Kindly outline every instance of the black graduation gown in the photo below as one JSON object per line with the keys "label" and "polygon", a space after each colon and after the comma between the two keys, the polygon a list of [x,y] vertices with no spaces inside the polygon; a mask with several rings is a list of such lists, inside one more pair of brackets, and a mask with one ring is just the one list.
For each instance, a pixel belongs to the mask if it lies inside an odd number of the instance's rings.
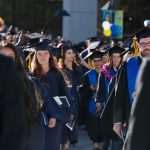
{"label": "black graduation gown", "polygon": [[[89,104],[91,99],[93,95],[93,91],[90,88],[90,84],[88,76],[88,74],[85,74],[85,76],[82,89],[82,99],[85,110],[85,117],[86,117],[85,121],[88,133],[90,138],[93,142],[93,143],[98,142],[102,142],[103,138],[103,129],[101,125],[101,122],[99,117],[95,117],[93,114],[89,113]],[[98,77],[98,73],[96,73],[97,79]]]}
{"label": "black graduation gown", "polygon": [[[68,100],[71,104],[72,107],[72,99],[69,91],[66,85],[63,75],[58,71],[54,70],[50,70],[41,80],[41,81],[43,85],[47,90],[50,98],[57,96],[65,96],[69,99]],[[53,117],[57,119],[59,121],[61,121],[65,123],[69,121],[68,120],[70,114],[72,110],[72,108],[68,109],[64,108],[60,109],[58,105],[53,101],[53,106],[54,104],[55,110],[54,108],[55,113],[51,114],[51,117]],[[46,113],[50,113],[48,109],[44,107],[43,110],[48,112]]]}
{"label": "black graduation gown", "polygon": [[19,80],[19,75],[18,77],[17,71],[13,64],[13,62],[11,59],[1,56],[0,57],[0,71],[1,69],[0,76],[0,120],[1,118],[0,125],[0,149],[3,150],[24,150],[25,142],[25,137],[27,133],[26,126],[27,128],[27,120],[25,110],[25,106],[23,98],[21,92]]}
{"label": "black graduation gown", "polygon": [[116,75],[114,75],[114,78],[113,76],[109,83],[108,89],[106,89],[106,82],[105,77],[103,73],[102,73],[100,74],[99,75],[99,76],[97,92],[96,96],[97,102],[104,103],[106,103],[106,106],[104,111],[101,117],[101,124],[103,124],[103,126],[102,126],[105,133],[104,136],[105,137],[113,139],[116,139],[117,138],[113,131],[113,110],[115,94],[115,87],[116,79]]}
{"label": "black graduation gown", "polygon": [[[129,94],[128,90],[127,73],[127,62],[123,62],[118,72],[117,79],[117,84],[115,94],[114,111],[114,123],[119,123],[119,122],[124,124],[125,122],[128,126],[128,122],[131,108]],[[141,63],[142,59],[139,57],[138,56],[139,66]]]}
{"label": "black graduation gown", "polygon": [[71,96],[67,88],[66,84],[62,75],[59,71],[55,70],[50,70],[41,80],[42,83],[47,90],[49,94],[49,99],[50,97],[51,102],[53,102],[53,105],[54,109],[53,114],[49,112],[51,111],[49,109],[46,105],[46,102],[42,109],[50,119],[52,117],[57,119],[57,122],[56,127],[52,128],[45,126],[45,150],[59,150],[59,146],[61,142],[61,138],[63,123],[69,122],[68,121],[71,111],[70,109],[62,108],[60,109],[58,105],[55,103],[53,99],[51,99],[52,97],[59,96],[67,96],[68,99],[71,104],[71,100],[72,102]]}
{"label": "black graduation gown", "polygon": [[[44,120],[42,115],[41,110],[39,110],[36,122],[34,123],[30,137],[28,140],[26,147],[26,149],[24,150],[31,150],[35,149],[38,150],[42,150],[44,149],[45,141],[45,137]],[[37,78],[33,77],[31,78],[33,82],[33,83],[35,86],[35,87],[40,93],[42,97],[43,102],[44,104],[45,102],[47,106],[50,110],[51,111],[53,111],[52,107],[54,106],[50,103],[47,103],[46,102],[47,100],[46,93],[47,95],[46,91],[39,80]]]}
{"label": "black graduation gown", "polygon": [[70,141],[74,143],[78,142],[78,112],[79,98],[79,94],[78,89],[81,84],[82,84],[83,80],[83,73],[81,68],[80,67],[82,66],[76,66],[72,69],[74,70],[71,70],[67,68],[63,68],[63,70],[62,70],[67,79],[71,85],[73,87],[69,88],[70,90],[71,95],[73,100],[73,108],[74,122],[74,124],[75,122],[73,131],[70,131],[68,128],[67,130],[69,142]]}
{"label": "black graduation gown", "polygon": [[150,90],[149,92],[150,86],[150,59],[145,62],[143,59],[143,63],[141,66],[141,70],[138,77],[139,77],[137,81],[137,97],[131,111],[131,116],[129,122],[129,127],[126,138],[127,138],[126,141],[125,145],[124,150],[149,150],[150,148],[150,141],[149,143],[150,135],[150,120],[148,116],[150,113]]}
{"label": "black graduation gown", "polygon": [[[115,92],[114,88],[116,79],[116,76],[114,76],[111,80],[109,86],[109,91],[107,100],[107,104],[101,118],[101,122],[104,124],[105,130],[105,137],[108,137],[112,139],[114,138],[113,129],[113,108],[114,102]],[[98,98],[97,100],[100,102],[101,102]],[[106,88],[104,87],[103,87],[104,89]],[[103,94],[104,96],[104,91]],[[99,93],[98,95],[100,95]]]}
{"label": "black graduation gown", "polygon": [[106,102],[107,98],[107,91],[105,81],[105,77],[103,73],[102,72],[99,74],[98,81],[98,85],[96,95],[97,102],[103,103]]}

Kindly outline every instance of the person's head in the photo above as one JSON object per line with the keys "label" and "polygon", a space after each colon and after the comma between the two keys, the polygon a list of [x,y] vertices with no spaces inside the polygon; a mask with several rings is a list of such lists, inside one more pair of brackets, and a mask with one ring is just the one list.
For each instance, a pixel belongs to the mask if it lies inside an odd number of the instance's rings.
{"label": "person's head", "polygon": [[49,44],[43,43],[42,42],[38,44],[35,49],[36,49],[36,51],[34,55],[34,57],[32,61],[31,67],[31,71],[34,75],[38,77],[41,77],[45,74],[43,74],[43,69],[45,66],[49,68],[46,68],[50,70],[52,69],[57,70],[56,64],[53,58],[53,56],[50,50],[50,47],[47,45]]}
{"label": "person's head", "polygon": [[93,52],[94,53],[90,56],[91,62],[92,60],[92,64],[94,68],[94,69],[99,70],[101,69],[103,62],[102,64],[102,59],[103,53],[99,51],[97,51]]}
{"label": "person's head", "polygon": [[17,50],[17,49],[13,44],[9,43],[5,43],[5,45],[1,46],[0,49],[0,54],[2,54],[13,59],[16,65],[18,70],[21,72],[22,72],[23,68],[21,61],[21,59]]}
{"label": "person's head", "polygon": [[141,38],[138,44],[139,46],[139,52],[142,57],[150,57],[150,35],[149,37]]}
{"label": "person's head", "polygon": [[62,57],[62,67],[67,67],[67,66],[68,63],[72,63],[72,67],[75,67],[77,65],[76,61],[76,57],[75,59],[76,55],[71,46],[65,45],[67,46],[65,46],[61,49],[63,50]]}
{"label": "person's head", "polygon": [[105,17],[105,21],[111,22],[110,21],[110,16],[108,12]]}
{"label": "person's head", "polygon": [[114,68],[117,68],[121,63],[122,59],[120,55],[120,53],[113,53],[110,57],[110,66]]}
{"label": "person's head", "polygon": [[75,54],[73,50],[72,49],[68,49],[64,54],[64,60],[66,60],[68,62],[73,62],[75,58]]}
{"label": "person's head", "polygon": [[122,59],[121,53],[125,51],[126,50],[122,48],[117,45],[113,46],[115,47],[110,48],[109,52],[110,62],[110,66],[114,68],[115,68],[119,67],[120,63],[121,65]]}
{"label": "person's head", "polygon": [[139,54],[143,57],[149,57],[150,55],[150,27],[145,27],[141,29],[136,33],[133,35],[136,35],[138,43],[139,50]]}
{"label": "person's head", "polygon": [[0,54],[4,55],[13,59],[14,61],[16,56],[17,51],[15,46],[12,44],[8,43],[6,44],[2,46],[1,46],[0,50]]}
{"label": "person's head", "polygon": [[69,62],[73,62],[75,58],[75,54],[71,46],[65,45],[63,48],[63,56],[62,56],[64,63],[65,61]]}
{"label": "person's head", "polygon": [[103,65],[104,64],[106,64],[108,60],[109,56],[109,54],[107,53],[105,53],[102,58]]}

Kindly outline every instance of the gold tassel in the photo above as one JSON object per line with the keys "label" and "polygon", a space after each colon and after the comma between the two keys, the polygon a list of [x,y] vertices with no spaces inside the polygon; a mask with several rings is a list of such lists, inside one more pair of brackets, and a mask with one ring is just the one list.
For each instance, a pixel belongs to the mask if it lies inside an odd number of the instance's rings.
{"label": "gold tassel", "polygon": [[28,61],[28,67],[30,71],[31,69],[31,55],[30,52],[26,59],[27,63]]}
{"label": "gold tassel", "polygon": [[93,69],[92,62],[89,58],[88,60],[88,63],[89,69]]}
{"label": "gold tassel", "polygon": [[133,39],[133,45],[135,50],[134,51],[134,55],[135,57],[139,55],[139,49],[137,44],[137,40],[136,35]]}

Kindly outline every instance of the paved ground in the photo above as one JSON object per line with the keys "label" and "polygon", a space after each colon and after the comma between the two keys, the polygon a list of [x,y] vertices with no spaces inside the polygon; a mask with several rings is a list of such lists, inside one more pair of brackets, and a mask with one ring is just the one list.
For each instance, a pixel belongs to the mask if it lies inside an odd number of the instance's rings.
{"label": "paved ground", "polygon": [[79,134],[79,140],[78,144],[74,145],[76,146],[71,146],[71,149],[69,150],[92,150],[92,143],[89,138],[86,132],[87,131],[85,131],[82,129],[80,129]]}

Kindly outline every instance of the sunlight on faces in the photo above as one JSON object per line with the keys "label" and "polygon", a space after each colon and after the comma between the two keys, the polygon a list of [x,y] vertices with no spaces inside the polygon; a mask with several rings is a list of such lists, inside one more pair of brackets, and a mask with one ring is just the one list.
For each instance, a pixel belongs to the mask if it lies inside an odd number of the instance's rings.
{"label": "sunlight on faces", "polygon": [[112,63],[114,67],[118,67],[120,65],[121,59],[120,54],[118,53],[113,53],[111,57]]}
{"label": "sunlight on faces", "polygon": [[14,61],[15,57],[15,54],[11,48],[4,48],[0,49],[0,54],[1,54],[8,57],[12,58]]}
{"label": "sunlight on faces", "polygon": [[44,51],[40,50],[42,51],[37,51],[37,59],[40,65],[45,65],[49,63],[50,56],[49,51]]}
{"label": "sunlight on faces", "polygon": [[73,61],[75,57],[75,52],[74,54],[73,50],[69,49],[71,50],[67,50],[65,54],[65,60],[70,61],[68,62],[72,62]]}
{"label": "sunlight on faces", "polygon": [[138,44],[140,52],[140,54],[143,58],[144,57],[150,56],[150,37],[146,37],[148,38],[142,38]]}
{"label": "sunlight on faces", "polygon": [[96,58],[92,60],[92,64],[95,69],[98,69],[102,67],[102,59],[100,58]]}

